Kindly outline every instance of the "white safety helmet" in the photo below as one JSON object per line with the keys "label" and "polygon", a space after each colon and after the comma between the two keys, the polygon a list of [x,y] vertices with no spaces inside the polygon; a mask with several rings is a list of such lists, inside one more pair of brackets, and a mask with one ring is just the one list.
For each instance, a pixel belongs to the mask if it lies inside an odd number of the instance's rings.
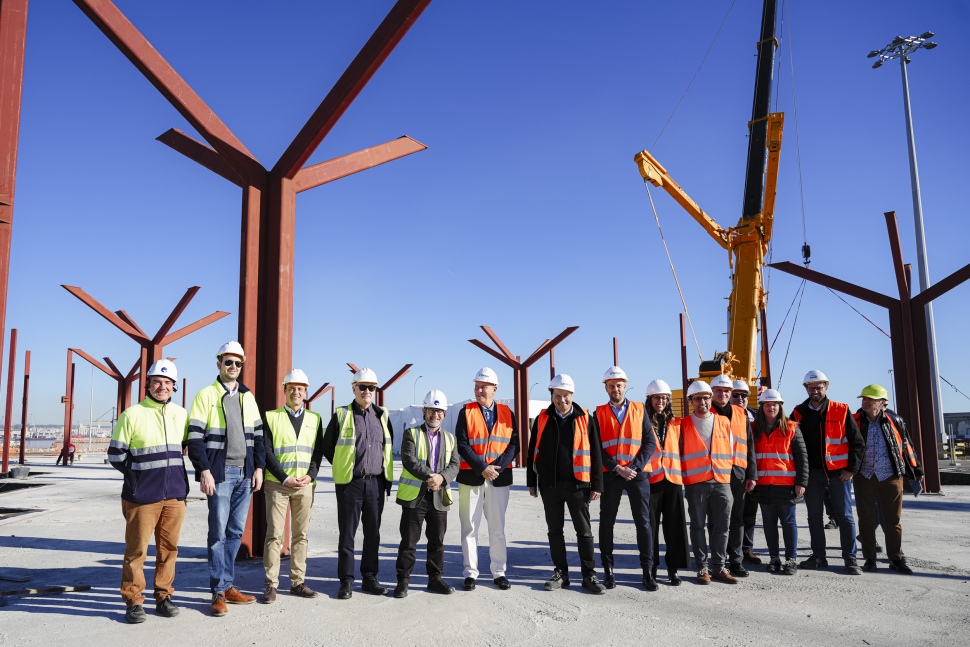
{"label": "white safety helmet", "polygon": [[551,381],[549,387],[550,390],[559,389],[574,393],[575,388],[573,379],[567,374],[557,374]]}
{"label": "white safety helmet", "polygon": [[816,370],[811,370],[807,373],[806,373],[803,379],[803,385],[806,385],[810,383],[821,382],[829,382],[828,378],[822,371]]}
{"label": "white safety helmet", "polygon": [[147,373],[147,377],[160,376],[171,379],[176,386],[172,389],[177,392],[177,380],[178,378],[177,369],[174,363],[167,359],[161,359],[152,364],[149,368]]}
{"label": "white safety helmet", "polygon": [[282,385],[285,386],[288,384],[296,384],[308,387],[309,383],[308,377],[306,373],[300,369],[293,369],[283,378]]}
{"label": "white safety helmet", "polygon": [[658,394],[665,394],[672,397],[672,392],[669,385],[663,380],[653,380],[647,385],[646,393],[647,397]]}
{"label": "white safety helmet", "polygon": [[497,387],[499,384],[497,375],[495,371],[488,367],[483,367],[476,374],[473,381],[487,383],[491,384]]}
{"label": "white safety helmet", "polygon": [[216,357],[218,360],[225,354],[235,355],[241,358],[244,363],[247,360],[242,346],[236,341],[229,341],[222,345],[217,352]]}
{"label": "white safety helmet", "polygon": [[734,391],[739,392],[750,393],[750,389],[748,385],[745,380],[741,379],[736,379],[733,383],[732,387]]}
{"label": "white safety helmet", "polygon": [[777,389],[767,389],[759,395],[758,399],[759,403],[770,402],[776,402],[780,404],[784,403],[783,397]]}
{"label": "white safety helmet", "polygon": [[351,384],[364,383],[378,385],[378,380],[376,374],[372,369],[364,367],[359,369],[353,376]]}
{"label": "white safety helmet", "polygon": [[426,395],[423,402],[423,407],[445,411],[448,409],[448,403],[445,394],[440,390],[431,390]]}
{"label": "white safety helmet", "polygon": [[710,385],[711,388],[718,387],[725,387],[723,388],[733,389],[733,383],[729,376],[723,373],[719,374],[711,380]]}
{"label": "white safety helmet", "polygon": [[611,366],[604,375],[603,380],[604,383],[611,380],[621,380],[628,381],[628,377],[624,370],[617,366]]}
{"label": "white safety helmet", "polygon": [[713,392],[710,385],[706,382],[698,379],[691,383],[688,389],[687,395],[688,399],[699,393],[705,393],[712,394]]}

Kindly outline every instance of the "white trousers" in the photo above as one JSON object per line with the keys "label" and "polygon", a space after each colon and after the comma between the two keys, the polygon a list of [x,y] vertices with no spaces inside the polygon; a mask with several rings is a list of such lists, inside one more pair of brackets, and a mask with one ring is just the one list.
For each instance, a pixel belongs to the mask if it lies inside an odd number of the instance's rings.
{"label": "white trousers", "polygon": [[471,486],[459,483],[459,511],[461,540],[463,559],[463,577],[477,579],[480,573],[478,566],[478,536],[483,514],[488,526],[490,566],[492,580],[505,575],[507,564],[507,554],[505,530],[505,517],[509,499],[510,486],[496,487],[486,480],[482,486]]}

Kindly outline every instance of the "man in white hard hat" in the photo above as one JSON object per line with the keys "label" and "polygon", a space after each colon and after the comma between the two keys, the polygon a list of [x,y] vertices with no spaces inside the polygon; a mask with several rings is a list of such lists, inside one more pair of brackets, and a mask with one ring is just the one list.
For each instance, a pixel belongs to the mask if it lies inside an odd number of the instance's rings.
{"label": "man in white hard hat", "polygon": [[433,592],[450,595],[455,589],[442,579],[444,563],[444,539],[447,528],[447,513],[453,501],[451,485],[460,470],[455,436],[441,428],[448,406],[445,394],[439,390],[432,390],[425,396],[423,404],[424,424],[404,430],[402,438],[401,455],[402,468],[397,491],[397,503],[403,507],[400,525],[401,538],[396,565],[398,582],[394,592],[395,599],[407,597],[410,578],[415,562],[415,550],[425,523],[428,542],[426,554],[427,589]]}
{"label": "man in white hard hat", "polygon": [[809,481],[805,494],[812,555],[798,566],[805,569],[819,569],[827,567],[826,542],[823,513],[827,484],[838,525],[842,555],[847,575],[861,575],[862,571],[857,562],[856,532],[852,507],[851,482],[860,469],[865,451],[865,439],[861,434],[847,404],[828,400],[827,395],[829,380],[820,370],[810,370],[802,380],[809,398],[794,408],[790,419],[798,422],[808,451]]}
{"label": "man in white hard hat", "polygon": [[275,603],[279,578],[281,544],[285,528],[287,508],[291,515],[291,542],[289,575],[291,595],[304,598],[314,598],[318,594],[305,584],[308,533],[314,497],[314,487],[323,456],[322,425],[321,416],[305,407],[309,379],[302,369],[293,369],[282,379],[286,403],[283,407],[265,412],[264,442],[266,447],[266,477],[264,484],[267,525],[263,558],[265,572],[263,604]]}
{"label": "man in white hard hat", "polygon": [[600,505],[599,540],[600,556],[604,571],[604,584],[608,590],[615,587],[614,564],[614,527],[623,492],[627,492],[636,529],[637,545],[643,585],[649,591],[656,591],[658,587],[653,570],[653,537],[650,524],[650,460],[656,450],[656,442],[649,418],[645,416],[643,403],[629,401],[625,395],[628,380],[625,371],[617,366],[611,366],[602,379],[610,401],[598,407],[595,412],[601,440],[603,471],[603,493]]}
{"label": "man in white hard hat", "polygon": [[[730,482],[733,500],[730,520],[728,542],[728,568],[734,577],[748,577],[748,572],[742,564],[743,557],[742,548],[745,529],[744,513],[746,506],[745,483],[757,481],[757,474],[755,456],[748,413],[743,403],[737,404],[732,403],[732,395],[734,391],[734,382],[723,372],[711,380],[712,406],[714,412],[727,418],[731,423],[731,431],[734,442],[734,462]],[[756,517],[757,511],[756,507],[753,513]],[[752,535],[754,522],[752,519]],[[754,488],[753,483],[748,489]],[[753,504],[748,500],[747,505]]]}
{"label": "man in white hard hat", "polygon": [[368,368],[361,368],[354,375],[352,382],[354,401],[348,406],[339,407],[330,420],[323,439],[323,453],[331,464],[336,495],[339,532],[338,545],[338,576],[341,584],[337,596],[341,600],[350,599],[353,591],[355,556],[355,534],[362,521],[364,538],[360,568],[363,591],[375,595],[386,595],[387,589],[378,582],[380,535],[380,527],[385,498],[389,496],[393,481],[393,430],[387,410],[373,403],[378,383],[376,373]]}
{"label": "man in white hard hat", "polygon": [[[741,560],[743,564],[758,565],[763,562],[754,551],[754,532],[757,521],[758,502],[746,494],[743,498],[743,507],[741,519],[743,526],[743,534],[741,548],[743,556]],[[733,383],[730,404],[746,409],[749,424],[753,435],[753,425],[757,409],[748,406],[750,389],[746,381],[742,379],[736,379]],[[729,534],[729,554],[732,558],[732,563],[734,563],[732,548],[733,529]],[[734,510],[732,507],[732,527],[735,522],[734,517]],[[737,507],[737,500],[733,506]]]}
{"label": "man in white hard hat", "polygon": [[157,615],[170,618],[179,615],[179,609],[172,601],[178,546],[184,516],[189,485],[180,444],[186,430],[187,414],[183,408],[171,402],[171,394],[176,391],[177,369],[171,361],[162,359],[152,364],[147,373],[145,399],[121,413],[114,427],[108,453],[109,463],[124,475],[122,494],[122,511],[126,522],[124,559],[122,564],[121,595],[126,604],[126,621],[133,624],[144,622],[147,617],[143,609],[145,581],[144,568],[150,539],[154,534],[156,549],[154,580],[154,594]]}
{"label": "man in white hard hat", "polygon": [[265,456],[263,441],[263,424],[254,395],[238,378],[246,358],[244,350],[238,342],[230,341],[220,347],[215,356],[219,374],[214,382],[200,391],[194,398],[189,414],[189,425],[186,437],[189,457],[195,469],[201,492],[208,497],[208,522],[207,549],[212,599],[210,613],[217,618],[228,614],[227,603],[242,605],[255,603],[255,596],[242,593],[234,584],[234,562],[239,550],[248,515],[251,494],[262,487]]}
{"label": "man in white hard hat", "polygon": [[493,582],[500,590],[510,589],[510,583],[506,576],[507,556],[505,520],[513,474],[511,464],[518,454],[519,436],[514,413],[508,406],[495,401],[494,397],[498,387],[498,377],[493,369],[485,367],[478,371],[473,380],[475,401],[467,403],[458,413],[455,426],[457,450],[461,458],[457,480],[459,493],[459,514],[463,561],[464,591],[474,590],[480,573],[478,558],[478,534],[483,516],[488,526],[490,569]]}
{"label": "man in white hard hat", "polygon": [[[690,385],[687,394],[692,410],[691,415],[673,420],[669,423],[664,450],[664,466],[669,478],[684,485],[690,519],[690,533],[699,584],[709,584],[713,580],[729,584],[738,584],[726,566],[728,535],[733,498],[730,481],[734,464],[735,450],[731,432],[731,421],[712,412],[712,389],[705,381],[697,380]],[[708,564],[708,539],[706,534],[709,519],[711,523],[710,540],[710,564]]]}
{"label": "man in white hard hat", "polygon": [[555,568],[552,576],[544,585],[545,590],[550,591],[569,586],[568,565],[564,534],[564,514],[567,507],[576,532],[584,588],[595,594],[604,594],[607,588],[597,579],[595,567],[594,542],[590,521],[589,503],[600,498],[603,488],[602,453],[596,418],[573,402],[574,382],[568,374],[558,374],[549,384],[553,403],[538,415],[533,424],[527,456],[527,483],[531,497],[541,496],[547,525],[550,553]]}

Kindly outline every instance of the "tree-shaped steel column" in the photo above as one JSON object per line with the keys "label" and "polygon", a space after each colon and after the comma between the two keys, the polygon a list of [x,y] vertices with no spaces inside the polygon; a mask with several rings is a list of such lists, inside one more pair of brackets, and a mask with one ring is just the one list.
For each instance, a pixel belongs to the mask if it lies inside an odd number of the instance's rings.
{"label": "tree-shaped steel column", "polygon": [[331,417],[335,411],[335,387],[326,382],[321,386],[315,392],[306,399],[306,407],[312,410],[312,402],[323,395],[328,392],[331,394]]}
{"label": "tree-shaped steel column", "polygon": [[[528,368],[547,353],[552,353],[553,349],[567,337],[577,330],[578,326],[568,327],[552,340],[547,339],[523,362],[520,356],[515,356],[489,327],[482,324],[481,328],[497,347],[498,352],[476,338],[468,341],[513,369],[513,385],[516,423],[519,433],[519,454],[516,460],[518,466],[524,466],[530,436],[529,419],[529,387]],[[554,372],[554,362],[550,360],[550,373]]]}

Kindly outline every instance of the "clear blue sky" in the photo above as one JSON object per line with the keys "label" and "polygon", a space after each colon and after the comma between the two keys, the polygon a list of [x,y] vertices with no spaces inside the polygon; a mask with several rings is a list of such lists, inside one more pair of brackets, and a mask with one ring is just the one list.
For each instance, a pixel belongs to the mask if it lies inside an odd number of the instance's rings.
{"label": "clear blue sky", "polygon": [[[336,382],[338,401],[350,400],[348,361],[374,368],[382,380],[410,361],[413,372],[387,393],[390,407],[409,405],[416,377],[418,396],[435,386],[455,401],[471,397],[471,377],[485,363],[500,372],[500,396],[511,397],[511,372],[466,342],[488,324],[522,356],[569,325],[582,327],[556,350],[557,367],[577,379],[576,402],[589,407],[605,400],[599,380],[611,361],[614,335],[636,399],[653,377],[679,381],[679,300],[633,155],[654,144],[732,4],[731,0],[688,2],[438,2],[431,4],[309,162],[314,163],[408,134],[429,146],[427,151],[301,194],[298,200],[294,360],[315,383]],[[215,378],[213,352],[237,330],[240,190],[154,140],[168,128],[192,129],[71,2],[34,1],[30,10],[7,327],[19,327],[18,377],[26,348],[32,349],[31,411],[33,423],[61,421],[66,347],[76,346],[129,367],[138,354],[136,345],[58,286],[78,284],[113,310],[124,309],[152,333],[189,285],[203,288],[178,325],[224,309],[234,315],[169,347],[191,394]],[[893,295],[896,291],[882,213],[897,210],[907,261],[916,262],[899,65],[873,70],[866,54],[899,36],[935,31],[939,49],[918,52],[909,68],[932,279],[940,279],[966,264],[970,131],[964,118],[969,96],[970,6],[957,0],[932,2],[790,2],[777,66],[778,109],[787,112],[772,259],[799,261],[803,241],[791,74],[794,67],[807,233],[814,269]],[[392,5],[390,0],[361,2],[151,1],[118,0],[118,5],[263,164],[272,165]],[[738,221],[761,1],[737,0],[709,59],[654,153],[688,192],[725,227]],[[888,339],[822,287],[808,286],[780,387],[792,403],[803,398],[801,375],[812,367],[829,373],[832,398],[853,402],[865,383],[889,383],[890,347]],[[725,253],[664,193],[653,193],[705,357],[723,348],[729,270]],[[941,374],[970,394],[963,330],[968,284],[937,302]],[[774,337],[799,281],[774,271],[770,277],[769,328]],[[76,420],[87,419],[92,372],[83,359],[78,365]],[[94,417],[113,406],[114,384],[99,373],[94,376]],[[945,411],[966,411],[970,403],[944,385]],[[788,340],[787,325],[771,357],[777,381]],[[542,360],[531,373],[537,398],[546,384],[549,364]],[[888,332],[887,316],[880,308],[851,302]]]}

